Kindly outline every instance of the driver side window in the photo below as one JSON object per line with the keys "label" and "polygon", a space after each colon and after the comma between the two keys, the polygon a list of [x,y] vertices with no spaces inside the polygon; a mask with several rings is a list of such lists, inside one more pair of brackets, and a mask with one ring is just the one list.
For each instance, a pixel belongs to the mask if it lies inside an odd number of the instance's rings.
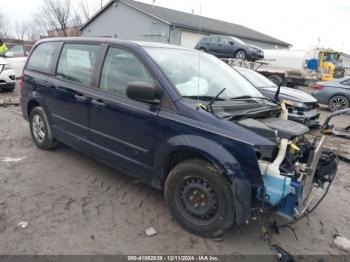
{"label": "driver side window", "polygon": [[146,82],[154,85],[155,83],[152,77],[148,71],[140,61],[131,53],[122,49],[114,48],[109,48],[104,63],[101,76],[100,85],[100,89],[122,96],[126,96],[126,88],[128,83],[137,81],[140,82]]}

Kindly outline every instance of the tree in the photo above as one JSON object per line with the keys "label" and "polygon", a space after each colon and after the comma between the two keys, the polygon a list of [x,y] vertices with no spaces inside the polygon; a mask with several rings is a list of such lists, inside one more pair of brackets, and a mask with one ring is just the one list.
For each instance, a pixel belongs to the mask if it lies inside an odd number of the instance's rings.
{"label": "tree", "polygon": [[70,0],[43,0],[43,4],[40,8],[36,17],[36,22],[46,29],[46,31],[53,30],[58,32],[64,36],[67,36],[67,29],[70,25],[71,15],[71,4]]}
{"label": "tree", "polygon": [[16,31],[16,35],[18,39],[23,40],[25,40],[23,39],[27,36],[29,29],[28,22],[23,21],[21,22],[16,22],[15,27]]}
{"label": "tree", "polygon": [[0,36],[1,38],[5,38],[9,37],[10,26],[10,22],[9,24],[8,20],[5,15],[1,12],[1,9],[0,11]]}

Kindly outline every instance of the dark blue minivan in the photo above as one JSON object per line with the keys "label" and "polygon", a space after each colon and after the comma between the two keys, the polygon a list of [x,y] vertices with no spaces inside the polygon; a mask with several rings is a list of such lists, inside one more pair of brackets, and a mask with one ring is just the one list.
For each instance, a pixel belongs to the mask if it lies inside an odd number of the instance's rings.
{"label": "dark blue minivan", "polygon": [[268,212],[272,210],[290,219],[307,214],[313,186],[330,185],[335,173],[337,164],[334,154],[322,151],[323,137],[313,138],[305,136],[309,129],[303,125],[287,120],[287,111],[281,106],[266,98],[249,82],[226,64],[213,56],[199,51],[164,44],[132,42],[101,38],[59,38],[39,41],[33,48],[24,68],[21,84],[21,104],[24,118],[28,120],[33,141],[40,149],[53,149],[60,142],[85,153],[115,168],[135,176],[163,192],[171,213],[186,230],[204,236],[217,236],[233,225],[247,225],[251,220],[252,214],[257,210]]}

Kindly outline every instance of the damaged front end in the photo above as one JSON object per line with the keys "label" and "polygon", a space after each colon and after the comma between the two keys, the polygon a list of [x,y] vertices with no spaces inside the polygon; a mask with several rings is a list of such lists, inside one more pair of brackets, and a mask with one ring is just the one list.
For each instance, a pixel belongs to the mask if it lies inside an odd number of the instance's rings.
{"label": "damaged front end", "polygon": [[[271,157],[265,157],[263,148],[256,148],[258,165],[263,179],[263,185],[250,188],[251,197],[247,197],[247,193],[243,194],[242,191],[247,191],[248,185],[243,181],[237,180],[234,185],[237,213],[236,224],[247,224],[249,220],[248,212],[255,208],[261,210],[273,210],[281,216],[289,220],[292,220],[305,214],[310,208],[312,200],[316,197],[314,188],[321,188],[325,189],[325,184],[330,184],[335,176],[337,168],[337,156],[332,152],[323,150],[323,145],[326,137],[312,137],[307,135],[308,128],[298,123],[283,119],[285,116],[278,118],[246,119],[237,122],[242,126],[275,141],[276,145],[276,149],[274,153]],[[248,201],[253,204],[249,207]],[[245,188],[241,191],[239,188]]]}
{"label": "damaged front end", "polygon": [[259,160],[259,165],[265,186],[259,187],[256,193],[257,199],[275,209],[278,214],[288,219],[292,219],[304,214],[310,207],[311,202],[315,195],[313,191],[314,187],[318,187],[323,188],[325,183],[330,183],[333,179],[335,175],[337,167],[337,163],[336,154],[322,149],[325,137],[315,138],[310,141],[304,137],[302,138],[295,138],[292,140],[284,139],[280,139],[278,155],[273,162],[268,162],[263,160]]}

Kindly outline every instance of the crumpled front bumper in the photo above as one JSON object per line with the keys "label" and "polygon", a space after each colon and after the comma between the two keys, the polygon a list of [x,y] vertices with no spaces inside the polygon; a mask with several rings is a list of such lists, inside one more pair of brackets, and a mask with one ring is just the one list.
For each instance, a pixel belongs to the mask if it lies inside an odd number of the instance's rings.
{"label": "crumpled front bumper", "polygon": [[302,124],[310,128],[319,127],[320,125],[319,119],[320,115],[320,113],[314,114],[316,115],[309,115],[305,114],[301,115],[288,113],[288,119]]}

